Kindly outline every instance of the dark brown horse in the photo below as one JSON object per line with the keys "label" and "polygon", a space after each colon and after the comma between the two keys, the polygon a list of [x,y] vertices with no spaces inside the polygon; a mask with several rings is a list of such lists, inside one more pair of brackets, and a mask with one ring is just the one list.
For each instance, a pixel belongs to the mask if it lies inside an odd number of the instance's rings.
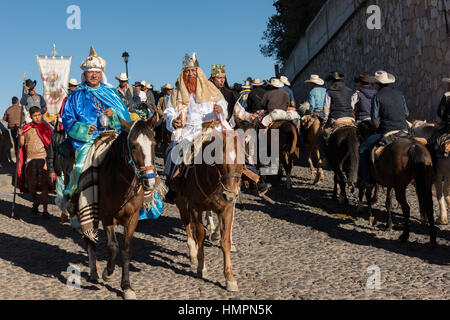
{"label": "dark brown horse", "polygon": [[[224,271],[227,291],[238,291],[238,285],[233,276],[230,256],[231,234],[235,208],[235,202],[240,192],[243,164],[239,164],[239,142],[234,132],[218,133],[212,141],[203,142],[202,151],[212,143],[216,143],[221,140],[223,148],[222,163],[212,164],[194,164],[187,169],[186,177],[177,195],[176,202],[181,218],[186,229],[190,260],[193,266],[197,265],[197,273],[199,277],[205,277],[206,269],[204,255],[205,232],[203,222],[203,212],[208,211],[214,212],[218,215],[221,238],[220,242],[224,260]],[[232,142],[234,146],[227,146]]]}
{"label": "dark brown horse", "polygon": [[334,180],[333,199],[337,201],[337,190],[339,184],[340,190],[339,202],[342,203],[348,204],[348,200],[346,190],[347,185],[353,189],[357,183],[359,164],[359,155],[358,151],[360,143],[356,126],[344,126],[334,130],[329,138],[325,149],[329,164],[329,165],[334,173]]}
{"label": "dark brown horse", "polygon": [[[320,154],[318,142],[320,130],[320,119],[315,116],[308,115],[302,118],[300,133],[301,133],[301,143],[299,138],[298,140],[300,145],[305,149],[307,160],[310,166],[312,176],[314,180],[314,184],[318,184],[324,178],[323,175],[322,162]],[[315,159],[316,164],[315,168],[312,159],[312,154]]]}
{"label": "dark brown horse", "polygon": [[[404,223],[403,233],[400,237],[401,242],[406,242],[409,237],[409,230],[410,208],[406,199],[406,188],[411,182],[415,181],[421,215],[428,218],[430,230],[430,244],[436,245],[436,231],[434,226],[433,213],[432,187],[433,179],[433,171],[431,155],[423,144],[413,139],[399,138],[392,143],[386,146],[382,152],[371,166],[371,176],[376,183],[387,188],[386,208],[388,216],[387,221],[387,230],[392,230],[391,204],[391,194],[394,189],[396,198],[402,208]],[[373,226],[375,222],[372,212],[371,203],[369,200],[368,205],[370,218],[370,222]]]}
{"label": "dark brown horse", "polygon": [[[271,146],[272,136],[272,130],[278,130],[278,140],[276,140],[278,147],[278,152],[280,159],[281,165],[278,172],[278,177],[281,182],[282,176],[282,168],[284,168],[286,175],[286,185],[289,190],[292,186],[291,173],[293,166],[294,157],[299,158],[299,150],[297,146],[298,136],[298,131],[292,121],[284,120],[280,120],[272,123],[267,129],[267,155],[272,155],[272,144]],[[236,121],[235,131],[240,129],[245,131],[249,129],[254,129],[257,133],[259,124],[258,120],[251,122],[243,120]],[[259,137],[256,134],[256,139]],[[262,147],[260,143],[259,148]]]}
{"label": "dark brown horse", "polygon": [[[107,237],[107,244],[109,255],[107,266],[104,270],[102,277],[104,281],[111,281],[115,267],[115,260],[120,248],[115,233],[115,227],[118,223],[124,227],[123,242],[121,254],[123,262],[121,287],[124,293],[124,299],[135,299],[136,295],[130,284],[129,271],[131,248],[131,242],[139,217],[139,212],[143,205],[144,196],[152,195],[155,187],[155,172],[154,164],[155,142],[152,119],[145,121],[138,121],[132,124],[126,122],[121,119],[122,133],[115,139],[98,169],[98,176],[99,204],[98,213]],[[95,251],[95,244],[87,240],[90,271],[90,280],[98,280],[98,266]]]}

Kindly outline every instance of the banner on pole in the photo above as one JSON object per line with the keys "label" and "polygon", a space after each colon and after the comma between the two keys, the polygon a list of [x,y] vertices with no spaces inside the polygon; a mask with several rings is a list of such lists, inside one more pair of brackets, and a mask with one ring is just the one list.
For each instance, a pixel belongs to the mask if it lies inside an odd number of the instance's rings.
{"label": "banner on pole", "polygon": [[47,113],[49,117],[55,116],[59,113],[62,103],[68,92],[68,84],[72,57],[64,58],[55,56],[42,58],[38,56],[37,57],[40,73],[44,89],[43,95],[47,105]]}

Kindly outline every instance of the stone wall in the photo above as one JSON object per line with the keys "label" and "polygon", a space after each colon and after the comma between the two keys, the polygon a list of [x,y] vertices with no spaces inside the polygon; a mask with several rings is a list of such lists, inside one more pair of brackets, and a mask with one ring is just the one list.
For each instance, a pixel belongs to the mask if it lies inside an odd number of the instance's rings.
{"label": "stone wall", "polygon": [[[450,8],[449,0],[374,0],[364,2],[347,20],[341,28],[309,62],[302,69],[295,72],[295,77],[292,82],[295,95],[298,102],[306,101],[309,88],[304,82],[312,74],[319,74],[322,78],[331,71],[337,70],[345,74],[347,86],[354,88],[353,78],[363,71],[372,75],[378,70],[384,70],[395,75],[398,80],[394,86],[400,89],[405,95],[411,114],[409,119],[421,119],[434,120],[438,104],[448,86],[440,81],[445,77],[450,77],[450,36],[447,32],[445,17],[445,5]],[[367,7],[374,4],[378,5],[381,9],[381,17],[382,25],[381,30],[369,30],[366,25],[369,14],[366,13]]]}

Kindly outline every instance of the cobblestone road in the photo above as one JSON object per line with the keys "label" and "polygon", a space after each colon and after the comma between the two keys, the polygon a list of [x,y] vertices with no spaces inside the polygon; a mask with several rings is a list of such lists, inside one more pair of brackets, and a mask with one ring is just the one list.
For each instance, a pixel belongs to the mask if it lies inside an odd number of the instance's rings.
{"label": "cobblestone road", "polygon": [[[269,195],[278,203],[272,205],[246,193],[242,194],[236,215],[233,236],[238,252],[232,254],[234,274],[241,290],[235,294],[225,291],[222,269],[223,262],[220,248],[216,244],[206,243],[206,259],[209,271],[206,280],[196,278],[189,265],[185,233],[175,206],[169,206],[159,220],[140,222],[133,241],[131,279],[139,299],[393,299],[448,299],[450,291],[450,226],[438,226],[438,247],[433,249],[428,246],[428,230],[419,223],[416,195],[411,187],[408,192],[412,218],[410,243],[402,244],[397,240],[401,232],[401,212],[394,201],[394,231],[390,233],[382,231],[385,224],[384,196],[380,196],[375,212],[378,221],[376,227],[369,227],[367,214],[356,215],[356,199],[352,198],[350,207],[341,206],[331,200],[332,174],[326,171],[325,181],[319,186],[312,186],[308,169],[297,166],[294,171],[294,187],[290,191],[275,185]],[[3,167],[1,171],[0,208],[0,299],[121,299],[120,282],[120,254],[117,260],[117,267],[113,282],[92,284],[87,281],[87,254],[80,236],[68,225],[60,223],[58,210],[54,205],[50,206],[51,219],[47,220],[31,214],[31,203],[28,196],[18,195],[15,218],[10,217],[13,188],[9,185],[12,169]],[[67,285],[69,263],[81,268],[81,289],[70,290]],[[370,274],[368,267],[377,265],[380,272],[380,289],[367,289],[366,284]],[[101,268],[105,268],[107,255],[105,237],[102,230],[97,252]],[[123,228],[119,227],[119,242]]]}

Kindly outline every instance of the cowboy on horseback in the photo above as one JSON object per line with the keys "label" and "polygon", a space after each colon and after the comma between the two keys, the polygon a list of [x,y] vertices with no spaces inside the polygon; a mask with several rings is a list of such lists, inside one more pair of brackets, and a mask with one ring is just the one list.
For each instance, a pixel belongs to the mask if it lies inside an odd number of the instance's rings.
{"label": "cowboy on horseback", "polygon": [[221,131],[222,128],[232,130],[227,121],[227,103],[222,94],[212,82],[208,81],[203,71],[199,66],[195,52],[191,58],[187,53],[183,60],[182,67],[182,71],[179,76],[176,87],[169,101],[164,114],[166,121],[166,127],[172,134],[172,144],[169,146],[166,161],[165,172],[167,175],[166,183],[169,187],[169,191],[166,195],[165,202],[175,204],[176,186],[173,182],[179,182],[175,179],[179,174],[180,161],[176,161],[177,156],[177,152],[183,151],[191,146],[191,143],[197,135],[202,133],[202,123],[217,120],[216,130]]}
{"label": "cowboy on horseback", "polygon": [[[82,83],[69,97],[66,104],[62,118],[64,129],[71,139],[73,149],[76,151],[75,165],[70,176],[70,182],[64,191],[64,195],[67,200],[73,196],[78,190],[78,182],[89,152],[99,134],[108,130],[122,131],[119,117],[124,120],[130,122],[130,117],[127,109],[124,103],[112,86],[107,84],[106,76],[104,75],[106,63],[104,59],[98,56],[93,47],[91,47],[90,54],[88,58],[82,63],[80,68],[83,70],[82,79]],[[83,235],[94,242],[97,241],[90,230],[83,230]],[[73,206],[69,204],[67,207],[68,211],[73,215],[75,214]]]}
{"label": "cowboy on horseback", "polygon": [[[441,145],[442,145],[448,140],[448,136],[450,132],[450,78],[445,78],[441,81],[448,83],[448,91],[444,93],[439,105],[437,113],[438,116],[441,121],[438,128],[440,128],[430,138],[428,142],[433,148],[435,150],[439,150]],[[436,153],[432,152],[434,158]]]}
{"label": "cowboy on horseback", "polygon": [[388,85],[395,83],[396,80],[394,76],[384,71],[377,71],[371,81],[375,82],[375,86],[378,91],[372,100],[371,111],[371,116],[372,124],[377,128],[376,132],[368,137],[360,146],[359,151],[361,167],[361,179],[369,185],[373,183],[370,176],[370,151],[374,145],[381,140],[386,133],[399,130],[408,133],[408,127],[406,119],[409,112],[403,94],[398,90],[392,88]]}
{"label": "cowboy on horseback", "polygon": [[353,112],[356,103],[354,93],[351,89],[347,87],[343,81],[344,75],[338,72],[332,72],[324,79],[331,84],[330,85],[325,95],[324,108],[324,114],[323,121],[321,125],[321,130],[324,130],[324,139],[327,141],[332,132],[335,123],[338,119],[351,118],[353,119]]}
{"label": "cowboy on horseback", "polygon": [[[245,177],[249,180],[257,194],[262,194],[268,191],[271,186],[260,179],[260,172],[255,165],[251,164],[247,156],[245,162],[245,168],[243,173]],[[231,111],[232,113],[229,118],[229,123],[231,127],[235,129],[237,121],[246,121],[250,123],[258,118],[258,113],[253,113],[247,112],[245,108],[240,104],[241,99],[234,102],[235,103]],[[225,95],[227,88],[223,84],[224,80],[226,84],[226,73],[224,65],[213,65],[212,67],[210,81]],[[228,107],[230,110],[230,105]]]}

